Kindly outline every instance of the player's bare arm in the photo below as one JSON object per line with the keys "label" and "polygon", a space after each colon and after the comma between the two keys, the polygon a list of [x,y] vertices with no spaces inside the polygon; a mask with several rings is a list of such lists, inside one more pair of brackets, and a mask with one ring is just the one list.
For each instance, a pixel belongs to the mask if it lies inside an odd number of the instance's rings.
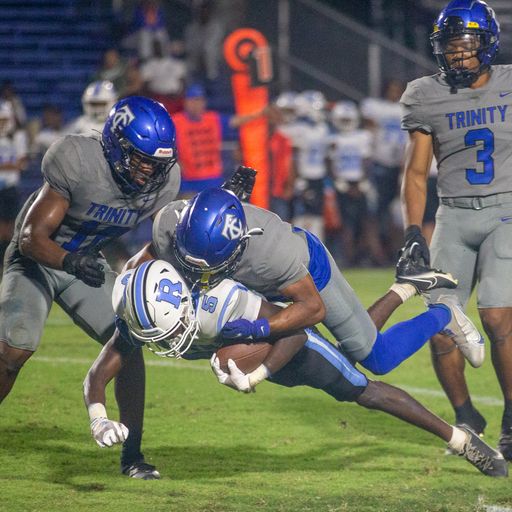
{"label": "player's bare arm", "polygon": [[415,225],[421,227],[425,208],[427,189],[427,180],[433,153],[432,136],[418,131],[409,132],[409,142],[406,153],[404,175],[402,185],[402,202],[405,226]]}
{"label": "player's bare arm", "polygon": [[69,204],[68,200],[54,190],[46,183],[28,212],[21,229],[21,234],[19,247],[22,254],[32,259],[45,266],[57,269],[61,269],[63,260],[67,253],[66,251],[51,239],[52,235],[61,224],[69,208]]}
{"label": "player's bare arm", "polygon": [[[303,330],[300,330],[287,336],[279,338],[273,345],[272,349],[264,360],[263,363],[271,375],[281,369],[293,358],[304,345],[307,340],[307,337]],[[282,308],[262,300],[262,302],[258,318],[269,318],[281,312]]]}
{"label": "player's bare arm", "polygon": [[323,320],[326,313],[325,306],[310,275],[308,275],[291,285],[281,290],[282,294],[294,302],[288,307],[283,309],[276,314],[269,318],[270,332],[272,334],[288,332],[315,325]]}

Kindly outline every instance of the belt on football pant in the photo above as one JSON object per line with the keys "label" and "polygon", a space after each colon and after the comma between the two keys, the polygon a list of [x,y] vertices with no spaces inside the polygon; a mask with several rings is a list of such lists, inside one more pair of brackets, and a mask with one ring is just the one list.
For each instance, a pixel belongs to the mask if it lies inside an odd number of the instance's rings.
{"label": "belt on football pant", "polygon": [[512,192],[506,192],[485,196],[459,197],[440,197],[440,203],[447,206],[454,207],[472,209],[480,210],[480,209],[512,202]]}

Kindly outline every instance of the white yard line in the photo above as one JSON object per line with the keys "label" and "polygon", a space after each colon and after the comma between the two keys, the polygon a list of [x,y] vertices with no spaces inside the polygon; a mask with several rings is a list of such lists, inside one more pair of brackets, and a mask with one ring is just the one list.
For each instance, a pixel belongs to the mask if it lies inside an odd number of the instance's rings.
{"label": "white yard line", "polygon": [[[150,367],[170,367],[183,370],[210,371],[209,366],[198,362],[187,362],[172,360],[160,359],[146,359],[145,364]],[[83,358],[55,357],[48,357],[35,355],[31,360],[37,362],[47,363],[56,365],[67,364],[76,364],[90,366],[94,360]],[[402,385],[398,383],[393,384],[412,394],[440,398],[446,398],[443,391],[436,389],[417,387],[406,385]],[[503,407],[503,400],[496,397],[474,395],[471,399],[475,402],[490,406]]]}

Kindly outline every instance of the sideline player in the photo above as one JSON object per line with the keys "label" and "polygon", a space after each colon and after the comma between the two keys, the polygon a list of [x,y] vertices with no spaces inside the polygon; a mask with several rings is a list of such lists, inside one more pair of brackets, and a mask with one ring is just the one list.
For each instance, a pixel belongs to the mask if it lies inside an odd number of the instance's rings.
{"label": "sideline player", "polygon": [[[324,391],[339,401],[353,401],[366,408],[381,410],[434,434],[448,442],[449,446],[485,474],[491,476],[508,476],[508,467],[501,454],[487,445],[469,428],[452,427],[430,412],[405,392],[388,384],[368,380],[364,374],[355,369],[335,347],[311,330],[299,331],[271,340],[273,347],[261,365],[249,374],[244,374],[232,360],[228,361],[229,373],[222,370],[215,352],[222,343],[221,331],[226,322],[243,319],[249,322],[272,315],[279,308],[262,300],[260,296],[234,281],[225,279],[212,289],[192,297],[183,279],[170,264],[163,261],[149,260],[119,276],[114,289],[113,300],[114,308],[129,330],[116,342],[112,339],[104,348],[87,375],[84,385],[85,402],[92,417],[92,425],[104,425],[106,430],[103,437],[94,436],[100,446],[110,446],[127,433],[124,424],[108,419],[105,407],[105,386],[122,367],[123,361],[135,346],[146,345],[158,355],[194,359],[211,357],[210,362],[219,382],[242,392],[252,392],[258,383],[265,380],[288,387],[306,385]],[[449,314],[444,305],[432,305],[431,309],[443,313],[447,322]],[[389,300],[392,291],[382,298],[390,314],[394,309]]]}
{"label": "sideline player", "polygon": [[[231,277],[270,300],[281,300],[293,303],[289,307],[266,319],[253,323],[242,321],[227,324],[223,332],[224,338],[261,338],[315,325],[322,321],[338,342],[344,354],[375,374],[386,374],[422,347],[427,340],[423,327],[417,322],[402,324],[399,331],[382,334],[376,330],[384,324],[370,317],[323,244],[309,232],[295,228],[272,213],[249,204],[242,205],[235,195],[221,189],[210,189],[199,193],[189,204],[179,200],[165,207],[155,220],[153,228],[153,244],[148,249],[156,257],[172,263],[192,283],[196,282],[210,287],[227,277]],[[460,346],[470,346],[477,358],[481,359],[481,336],[470,321],[453,303],[450,297],[445,303],[452,312],[453,335]],[[452,276],[427,268],[422,275],[417,275],[418,268],[408,268],[403,273],[415,272],[414,280],[403,277],[404,282],[410,281],[407,287],[397,282],[393,287],[403,301],[417,293],[411,282],[422,290],[445,283],[449,286],[455,286]]]}
{"label": "sideline player", "polygon": [[[5,266],[0,291],[0,402],[8,395],[23,365],[37,349],[52,302],[58,303],[77,325],[98,342],[105,344],[115,330],[111,308],[111,296],[115,275],[99,251],[106,242],[123,234],[176,198],[180,184],[179,166],[172,169],[176,161],[175,129],[172,120],[161,104],[147,98],[134,96],[120,101],[113,107],[103,129],[101,141],[92,137],[69,135],[55,142],[46,153],[42,163],[44,186],[29,197],[17,218],[15,232],[6,254]],[[120,374],[116,388],[116,396],[124,422],[130,425],[131,433],[123,448],[121,463],[123,473],[138,478],[159,478],[154,467],[146,464],[140,451],[144,402],[144,366],[141,352],[135,350],[130,359],[130,378]]]}
{"label": "sideline player", "polygon": [[[450,294],[464,306],[478,281],[477,303],[481,320],[491,344],[492,362],[503,393],[505,402],[499,448],[507,460],[512,460],[512,288],[505,279],[512,274],[512,176],[509,171],[512,164],[512,146],[509,140],[512,127],[512,65],[491,65],[498,51],[499,27],[493,10],[480,0],[455,0],[442,10],[437,20],[431,40],[440,71],[435,75],[421,78],[409,83],[401,101],[404,108],[403,128],[409,131],[410,145],[405,170],[402,195],[406,227],[406,248],[415,243],[422,249],[423,260],[430,265],[429,251],[420,229],[425,207],[428,173],[433,152],[438,163],[438,191],[441,203],[431,244],[432,261],[458,278],[459,286]],[[464,360],[449,338],[439,335],[432,339],[432,359],[436,373],[455,411],[456,423],[470,425],[477,433],[483,433],[487,422],[472,404],[464,375]],[[447,290],[436,290],[431,297],[433,301]]]}

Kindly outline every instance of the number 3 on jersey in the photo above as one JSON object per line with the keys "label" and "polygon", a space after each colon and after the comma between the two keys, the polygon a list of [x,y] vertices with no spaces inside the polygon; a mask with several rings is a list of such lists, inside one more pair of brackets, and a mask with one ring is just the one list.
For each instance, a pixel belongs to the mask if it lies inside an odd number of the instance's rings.
{"label": "number 3 on jersey", "polygon": [[494,151],[494,133],[488,128],[474,129],[467,132],[464,139],[466,147],[475,146],[482,146],[476,151],[477,162],[482,163],[483,169],[470,168],[466,168],[466,178],[469,183],[473,185],[484,185],[492,182],[494,178],[494,161],[492,155]]}

